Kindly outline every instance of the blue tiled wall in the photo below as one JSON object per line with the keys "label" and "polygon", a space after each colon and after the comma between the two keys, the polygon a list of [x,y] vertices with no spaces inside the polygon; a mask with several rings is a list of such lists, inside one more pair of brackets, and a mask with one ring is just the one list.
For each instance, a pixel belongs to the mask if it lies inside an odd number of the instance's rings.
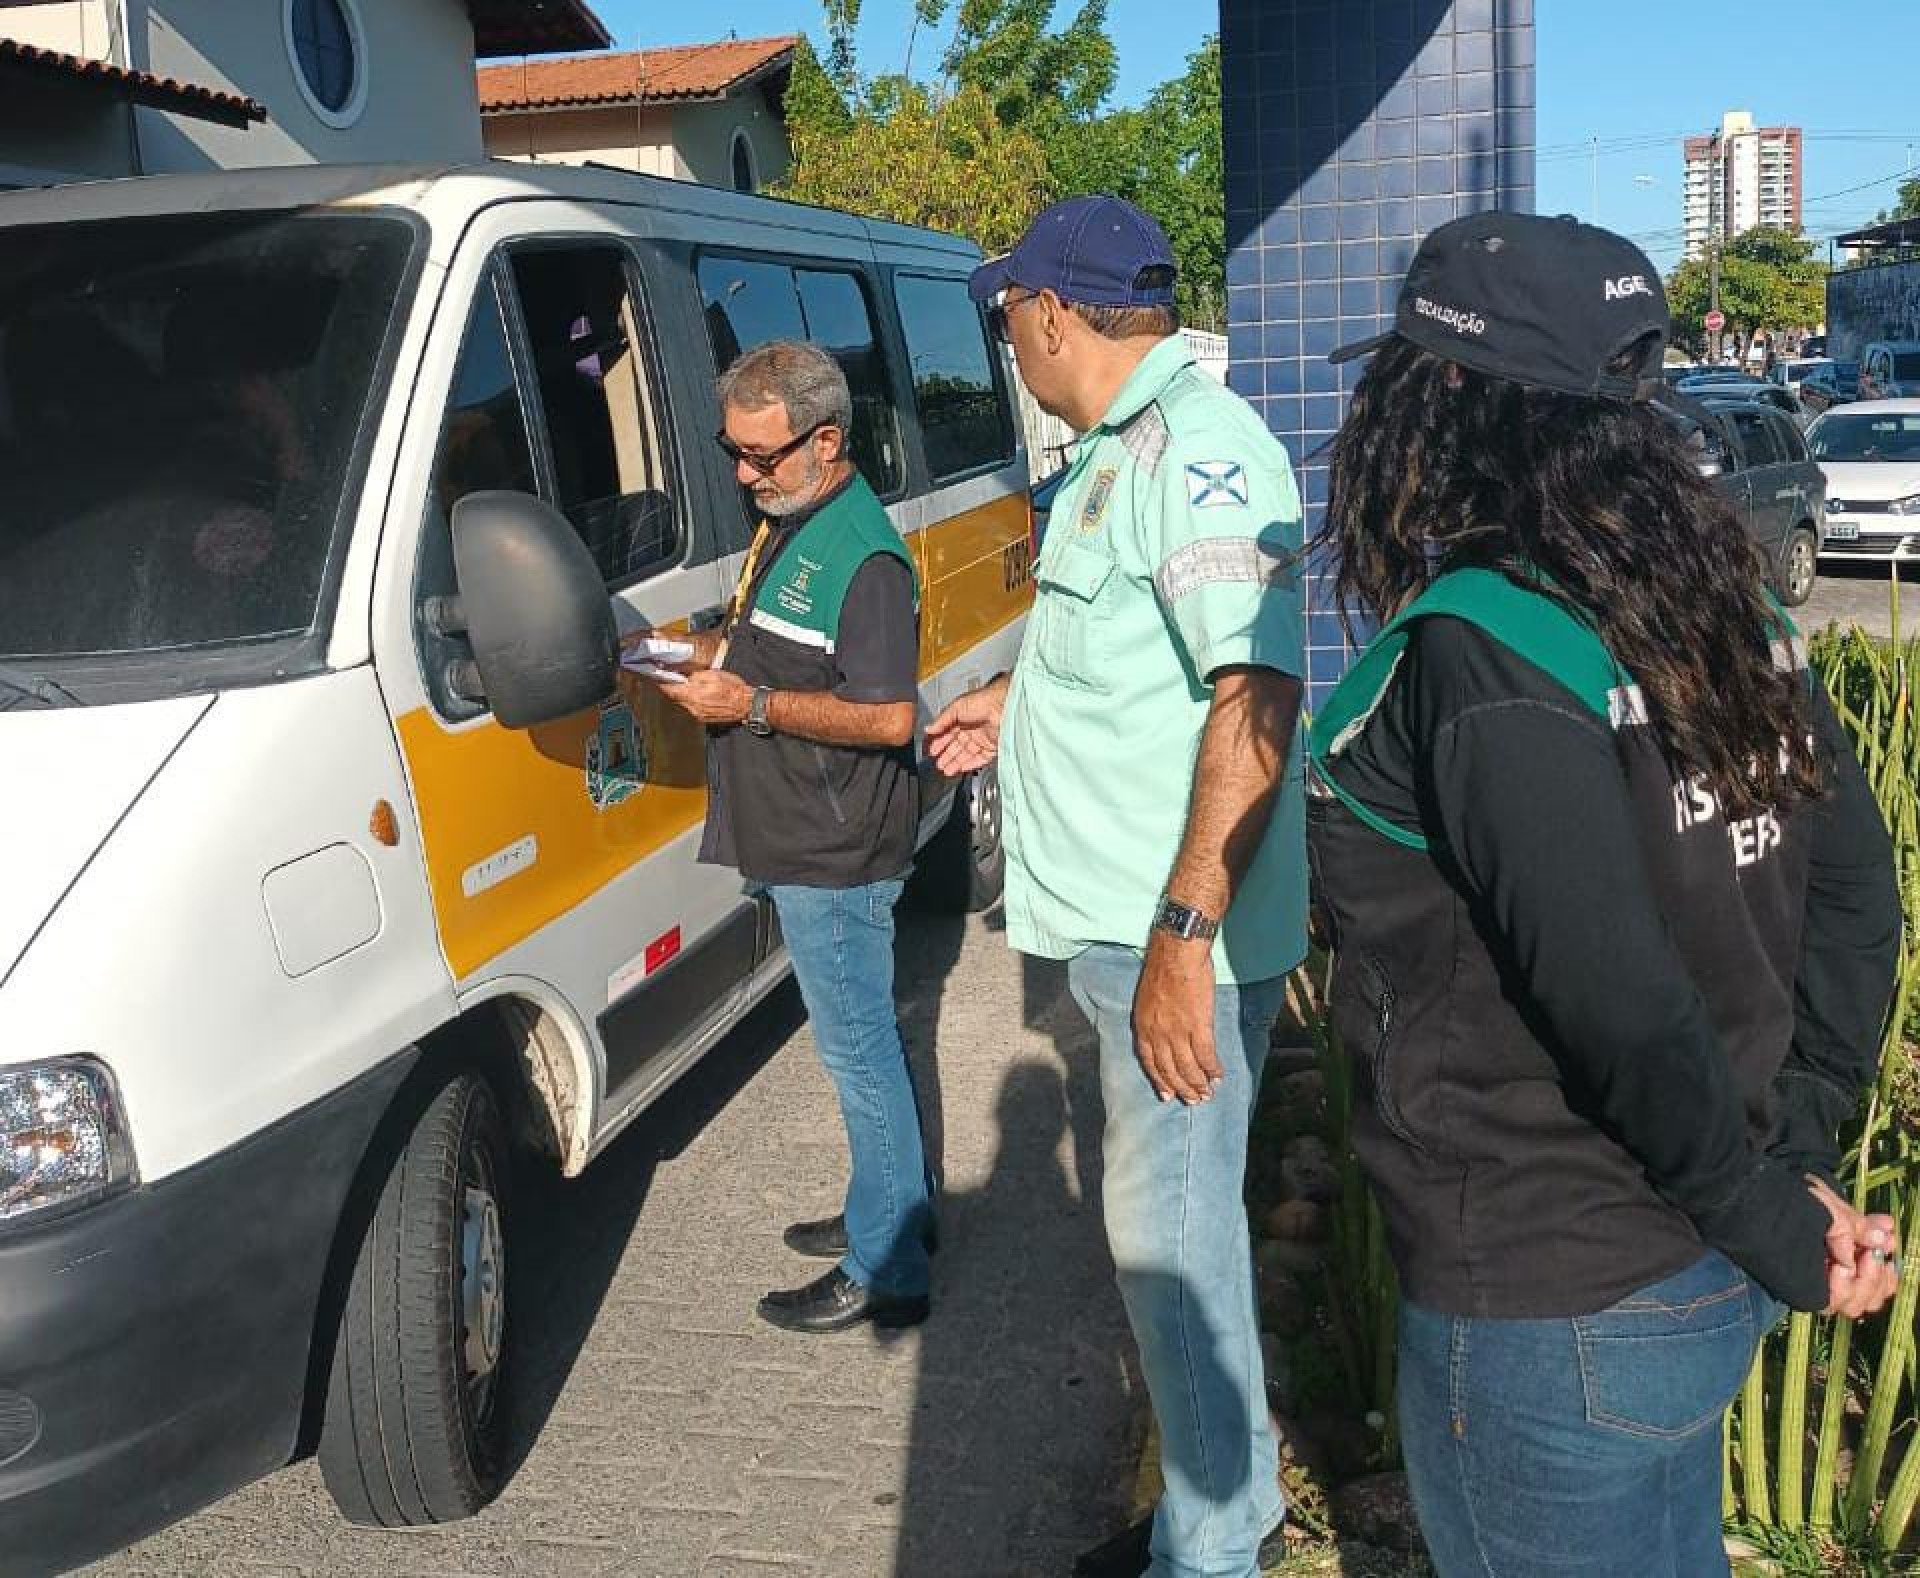
{"label": "blue tiled wall", "polygon": [[[1231,385],[1255,404],[1294,457],[1313,532],[1327,493],[1323,448],[1334,432],[1364,361],[1334,368],[1323,359],[1334,345],[1376,334],[1390,321],[1396,289],[1420,235],[1457,215],[1494,207],[1531,210],[1535,145],[1533,0],[1221,0]],[[1349,654],[1318,575],[1308,583],[1308,680],[1316,701],[1344,669]]]}

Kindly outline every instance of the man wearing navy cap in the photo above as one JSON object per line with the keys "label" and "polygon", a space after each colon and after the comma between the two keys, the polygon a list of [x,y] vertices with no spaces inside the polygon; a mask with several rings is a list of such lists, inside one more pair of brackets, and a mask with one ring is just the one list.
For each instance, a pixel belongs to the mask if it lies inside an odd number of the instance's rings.
{"label": "man wearing navy cap", "polygon": [[1304,803],[1292,736],[1303,675],[1300,599],[1294,571],[1302,520],[1286,454],[1250,406],[1197,369],[1178,332],[1171,247],[1151,218],[1114,197],[1075,198],[1044,211],[1011,254],[981,266],[971,283],[1037,402],[1084,434],[1054,504],[1035,571],[1038,593],[1015,672],[956,700],[927,729],[928,748],[942,772],[964,774],[997,759],[1005,806],[1007,938],[1021,952],[1066,961],[1070,990],[1098,1033],[1105,1118],[1103,1199],[1110,1248],[1158,1420],[1165,1491],[1154,1518],[1081,1557],[1075,1573],[1133,1578],[1255,1578],[1262,1541],[1282,1520],[1242,1195],[1249,1120],[1286,972],[1305,955]]}

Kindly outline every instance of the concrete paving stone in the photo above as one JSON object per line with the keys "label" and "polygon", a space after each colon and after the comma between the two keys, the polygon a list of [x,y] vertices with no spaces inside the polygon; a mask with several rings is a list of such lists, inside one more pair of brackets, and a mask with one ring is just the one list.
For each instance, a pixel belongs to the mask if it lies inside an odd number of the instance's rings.
{"label": "concrete paving stone", "polygon": [[1009,955],[990,918],[960,922],[902,913],[897,984],[900,1010],[944,1184],[932,1320],[910,1331],[810,1338],[774,1331],[752,1314],[760,1293],[815,1277],[825,1266],[790,1254],[778,1238],[787,1223],[830,1213],[844,1194],[846,1155],[835,1099],[788,989],[696,1068],[578,1181],[530,1186],[517,1217],[541,1303],[518,1308],[526,1418],[516,1474],[497,1503],[468,1523],[402,1533],[356,1529],[338,1520],[312,1462],[297,1465],[91,1569],[92,1578],[753,1578],[796,1572],[830,1578],[1060,1578],[1074,1554],[1120,1527],[1131,1482],[1139,1392],[1098,1215],[1098,1079],[1089,1032],[1065,995],[1062,971]]}

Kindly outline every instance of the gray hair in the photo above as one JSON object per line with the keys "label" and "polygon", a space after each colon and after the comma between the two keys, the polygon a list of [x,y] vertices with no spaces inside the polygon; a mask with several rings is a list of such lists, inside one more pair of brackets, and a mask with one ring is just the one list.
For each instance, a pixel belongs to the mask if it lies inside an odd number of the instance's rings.
{"label": "gray hair", "polygon": [[830,423],[846,434],[851,431],[852,403],[846,375],[832,356],[814,345],[799,341],[777,340],[760,345],[737,358],[721,377],[717,388],[722,405],[755,411],[777,403],[785,406],[791,428],[796,435]]}

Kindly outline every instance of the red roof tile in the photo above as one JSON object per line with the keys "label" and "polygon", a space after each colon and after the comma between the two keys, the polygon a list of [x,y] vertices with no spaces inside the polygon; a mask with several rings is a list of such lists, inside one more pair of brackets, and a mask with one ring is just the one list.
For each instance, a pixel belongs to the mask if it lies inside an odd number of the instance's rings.
{"label": "red roof tile", "polygon": [[267,118],[266,107],[250,97],[203,87],[98,60],[56,52],[0,36],[0,66],[67,78],[101,87],[130,102],[241,127]]}
{"label": "red roof tile", "polygon": [[719,99],[736,87],[789,66],[800,39],[798,34],[755,40],[726,40],[715,43],[484,67],[477,72],[482,114],[494,114],[537,108],[632,104]]}

